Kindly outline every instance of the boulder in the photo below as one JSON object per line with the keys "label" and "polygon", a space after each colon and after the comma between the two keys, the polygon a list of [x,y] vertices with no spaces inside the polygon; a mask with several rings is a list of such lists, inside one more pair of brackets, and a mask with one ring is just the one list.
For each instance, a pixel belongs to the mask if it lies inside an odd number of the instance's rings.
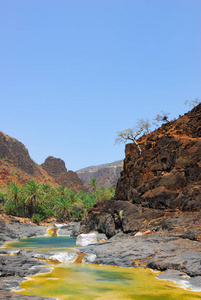
{"label": "boulder", "polygon": [[91,233],[87,234],[80,234],[77,238],[76,242],[76,246],[86,246],[92,244],[97,243],[97,235],[94,233]]}

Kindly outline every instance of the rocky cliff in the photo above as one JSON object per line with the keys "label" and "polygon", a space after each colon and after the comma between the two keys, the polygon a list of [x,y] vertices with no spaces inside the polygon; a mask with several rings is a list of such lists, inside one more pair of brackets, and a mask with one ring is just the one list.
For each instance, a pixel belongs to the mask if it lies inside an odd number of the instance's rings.
{"label": "rocky cliff", "polygon": [[76,173],[76,172],[71,171],[67,171],[67,169],[65,165],[65,163],[62,159],[53,157],[54,156],[49,156],[41,166],[50,176],[54,178],[54,179],[59,185],[63,185],[71,189],[75,192],[77,192],[80,190],[87,191],[86,186],[85,188],[83,184]]}
{"label": "rocky cliff", "polygon": [[26,147],[22,143],[15,139],[7,135],[0,131],[0,184],[7,185],[9,181],[14,181],[19,184],[23,184],[29,180],[35,180],[39,182],[45,183],[49,183],[54,186],[57,185],[53,178],[48,175],[45,171],[32,160]]}
{"label": "rocky cliff", "polygon": [[111,185],[116,185],[117,182],[120,177],[120,173],[123,169],[123,162],[122,160],[111,163],[99,165],[98,166],[94,166],[78,170],[76,172],[84,185],[88,185],[89,181],[93,178],[96,178],[100,186],[104,186],[107,187]]}
{"label": "rocky cliff", "polygon": [[142,149],[142,155],[139,154],[134,144],[130,144],[126,145],[125,152],[126,157],[124,161],[124,169],[118,182],[115,198],[128,201],[134,203],[140,204],[145,207],[164,209],[163,208],[175,209],[177,208],[183,211],[197,211],[201,209],[201,117],[201,104],[187,114],[175,121],[164,125],[159,129],[146,136],[142,137],[139,141]]}
{"label": "rocky cliff", "polygon": [[[120,231],[127,233],[135,233],[141,230],[158,230],[166,228],[172,230],[182,222],[176,222],[181,219],[185,215],[187,219],[185,225],[179,229],[181,235],[189,231],[189,235],[201,238],[201,232],[200,227],[196,226],[197,230],[193,229],[190,219],[199,219],[201,208],[201,103],[191,111],[176,120],[163,125],[158,129],[147,135],[140,138],[138,141],[142,150],[141,156],[134,143],[126,145],[125,152],[124,169],[118,182],[114,200],[107,200],[96,204],[82,224],[81,231],[86,232],[94,229],[106,233],[109,238]],[[189,220],[187,217],[187,211],[190,215]],[[167,216],[170,221],[167,223]]]}
{"label": "rocky cliff", "polygon": [[67,171],[64,161],[58,158],[55,158],[51,156],[45,160],[44,164],[40,165],[36,164],[31,158],[27,149],[22,143],[15,139],[7,135],[0,131],[0,185],[7,185],[10,181],[14,181],[19,184],[24,184],[30,180],[34,180],[41,183],[47,183],[54,187],[59,185],[63,185],[70,188],[75,192],[82,190],[86,191],[86,189],[78,177],[76,173],[71,171]]}

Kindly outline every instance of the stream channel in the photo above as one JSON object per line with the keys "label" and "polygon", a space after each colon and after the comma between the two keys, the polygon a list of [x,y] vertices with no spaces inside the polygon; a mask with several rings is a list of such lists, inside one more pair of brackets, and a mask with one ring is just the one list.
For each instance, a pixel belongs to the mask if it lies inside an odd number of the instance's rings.
{"label": "stream channel", "polygon": [[44,237],[22,239],[18,242],[6,245],[7,248],[13,248],[30,249],[39,251],[50,251],[55,253],[55,255],[66,255],[70,259],[64,263],[56,262],[54,255],[52,260],[47,261],[51,263],[52,271],[46,274],[44,266],[44,273],[33,276],[22,282],[20,286],[21,290],[15,292],[26,295],[31,295],[47,297],[52,297],[61,300],[90,300],[98,299],[111,300],[122,299],[149,300],[188,300],[201,299],[201,292],[195,292],[183,289],[173,282],[164,280],[159,280],[155,277],[160,273],[149,269],[135,268],[124,268],[120,267],[90,264],[82,262],[82,259],[74,259],[78,256],[75,244],[76,240],[69,237],[60,236]]}

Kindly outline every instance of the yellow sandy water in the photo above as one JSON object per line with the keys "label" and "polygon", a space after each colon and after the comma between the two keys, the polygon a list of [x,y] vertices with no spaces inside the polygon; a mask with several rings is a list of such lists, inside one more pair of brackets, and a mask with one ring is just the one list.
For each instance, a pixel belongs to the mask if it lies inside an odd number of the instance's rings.
{"label": "yellow sandy water", "polygon": [[[126,299],[145,300],[201,300],[201,292],[195,292],[182,289],[172,282],[163,280],[156,279],[157,273],[149,269],[131,268],[124,268],[109,266],[104,266],[82,263],[68,263],[64,264],[56,264],[52,265],[54,269],[49,273],[39,274],[30,278],[28,281],[24,281],[20,287],[24,289],[19,293],[26,295],[31,295],[56,298],[60,300],[90,300],[94,299],[101,300],[122,300]],[[70,250],[71,244],[71,239],[63,237],[54,237],[50,238],[39,238],[25,239],[21,240],[17,243],[7,245],[7,247],[19,247],[33,249],[65,251]],[[72,242],[75,243],[72,238]]]}
{"label": "yellow sandy water", "polygon": [[156,273],[149,269],[122,268],[109,266],[101,266],[89,264],[80,264],[70,263],[68,264],[60,264],[54,265],[54,268],[51,273],[36,275],[29,280],[22,283],[21,286],[24,290],[20,293],[26,295],[45,296],[58,298],[60,300],[90,300],[94,299],[101,300],[131,299],[140,300],[190,300],[201,299],[201,292],[194,292],[185,290],[176,286],[173,282],[155,279]]}

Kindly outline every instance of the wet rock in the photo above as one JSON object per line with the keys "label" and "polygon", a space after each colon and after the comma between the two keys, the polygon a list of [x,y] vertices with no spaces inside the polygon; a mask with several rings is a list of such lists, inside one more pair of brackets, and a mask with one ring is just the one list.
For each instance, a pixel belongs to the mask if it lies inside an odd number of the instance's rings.
{"label": "wet rock", "polygon": [[189,288],[193,290],[194,291],[201,291],[201,276],[193,277],[187,276],[186,273],[175,270],[167,270],[158,275],[157,276],[158,279],[162,279],[166,280],[173,281],[183,288]]}

